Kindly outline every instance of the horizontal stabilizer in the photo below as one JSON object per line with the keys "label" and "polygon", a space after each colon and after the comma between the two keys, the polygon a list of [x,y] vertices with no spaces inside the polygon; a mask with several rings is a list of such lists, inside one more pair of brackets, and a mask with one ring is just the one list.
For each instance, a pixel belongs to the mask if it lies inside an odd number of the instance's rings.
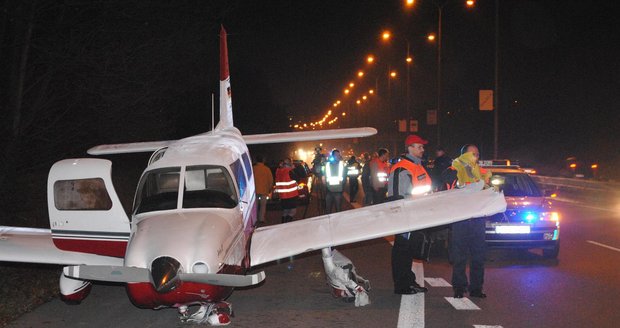
{"label": "horizontal stabilizer", "polygon": [[137,143],[108,144],[96,146],[88,149],[87,153],[91,155],[98,155],[121,154],[130,153],[149,152],[153,152],[161,148],[166,147],[170,144],[176,140],[168,140],[166,141],[136,142]]}
{"label": "horizontal stabilizer", "polygon": [[335,129],[295,132],[274,133],[266,134],[244,135],[243,137],[247,145],[254,144],[279,143],[289,142],[307,141],[333,139],[337,139],[363,137],[371,136],[377,133],[376,128],[367,127],[362,128]]}
{"label": "horizontal stabilizer", "polygon": [[183,281],[199,283],[222,286],[237,287],[244,287],[258,284],[264,280],[266,276],[264,271],[255,274],[249,275],[220,274],[209,274],[187,273],[180,273],[179,278]]}
{"label": "horizontal stabilizer", "polygon": [[84,280],[89,280],[115,282],[122,282],[126,283],[131,282],[151,282],[149,269],[144,268],[140,268],[120,266],[94,266],[82,265],[80,266],[68,266],[63,269],[63,273],[67,277]]}

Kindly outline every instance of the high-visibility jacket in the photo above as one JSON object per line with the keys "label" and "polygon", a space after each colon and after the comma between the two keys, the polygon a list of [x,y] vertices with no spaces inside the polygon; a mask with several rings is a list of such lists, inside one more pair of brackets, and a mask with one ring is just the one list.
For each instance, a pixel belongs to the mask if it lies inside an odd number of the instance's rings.
{"label": "high-visibility jacket", "polygon": [[287,199],[297,197],[299,193],[298,190],[298,185],[296,181],[290,177],[290,173],[293,169],[289,167],[281,167],[276,170],[276,176],[275,191],[281,199]]}
{"label": "high-visibility jacket", "polygon": [[[423,166],[415,163],[408,158],[404,157],[390,169],[390,175],[394,179],[398,179],[399,169],[404,169],[408,171],[411,177],[411,183],[412,189],[406,194],[413,195],[421,195],[426,193],[432,191],[432,182],[430,177],[427,172]],[[396,181],[392,181],[393,186],[396,186],[395,189],[399,187]],[[395,194],[399,191],[396,190]]]}
{"label": "high-visibility jacket", "polygon": [[342,192],[344,189],[345,180],[344,182],[345,174],[345,169],[343,161],[338,161],[336,162],[327,162],[325,165],[325,180],[327,188],[330,192]]}
{"label": "high-visibility jacket", "polygon": [[373,188],[378,189],[386,187],[388,182],[389,168],[387,163],[382,161],[378,158],[374,158],[369,164],[370,164],[371,173],[370,171],[371,176],[371,180]]}
{"label": "high-visibility jacket", "polygon": [[452,165],[448,169],[456,172],[456,177],[452,176],[452,181],[446,181],[446,185],[448,189],[453,189],[457,185],[462,187],[463,186],[481,181],[488,183],[491,173],[478,165],[476,160],[471,152],[467,152],[453,161]]}
{"label": "high-visibility jacket", "polygon": [[360,163],[356,162],[353,162],[347,166],[347,176],[349,176],[351,178],[356,178],[360,175],[361,171],[360,167]]}

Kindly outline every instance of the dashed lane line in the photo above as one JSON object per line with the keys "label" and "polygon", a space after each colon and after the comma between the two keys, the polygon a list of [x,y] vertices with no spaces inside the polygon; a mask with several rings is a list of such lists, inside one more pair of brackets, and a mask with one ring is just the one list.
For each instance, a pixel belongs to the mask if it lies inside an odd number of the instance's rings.
{"label": "dashed lane line", "polygon": [[445,298],[455,309],[460,310],[482,310],[468,298],[464,297],[463,298],[445,297]]}
{"label": "dashed lane line", "polygon": [[426,283],[427,283],[432,287],[452,287],[452,285],[442,278],[425,278]]}
{"label": "dashed lane line", "polygon": [[498,325],[473,325],[474,328],[503,328],[502,326]]}
{"label": "dashed lane line", "polygon": [[620,252],[620,249],[600,243],[594,241],[588,240],[587,241],[587,242],[598,246],[602,247],[618,252]]}

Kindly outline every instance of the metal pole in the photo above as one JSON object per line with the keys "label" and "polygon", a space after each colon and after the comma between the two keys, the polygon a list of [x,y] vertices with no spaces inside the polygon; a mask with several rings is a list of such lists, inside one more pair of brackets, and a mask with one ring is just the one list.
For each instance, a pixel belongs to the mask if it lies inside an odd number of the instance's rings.
{"label": "metal pole", "polygon": [[441,65],[442,33],[442,13],[443,5],[438,5],[438,38],[437,61],[437,112],[436,116],[437,134],[437,145],[439,146],[441,140],[440,136],[440,132],[441,100]]}
{"label": "metal pole", "polygon": [[495,81],[494,100],[494,158],[498,159],[498,140],[499,120],[498,116],[499,108],[499,0],[495,0],[495,60],[494,77]]}
{"label": "metal pole", "polygon": [[[406,119],[411,116],[410,105],[410,69],[411,63],[406,61],[407,68],[407,72],[406,89],[407,87],[406,94],[406,111],[404,119]],[[406,60],[409,59],[410,55],[410,46],[408,40],[407,43],[407,55]]]}

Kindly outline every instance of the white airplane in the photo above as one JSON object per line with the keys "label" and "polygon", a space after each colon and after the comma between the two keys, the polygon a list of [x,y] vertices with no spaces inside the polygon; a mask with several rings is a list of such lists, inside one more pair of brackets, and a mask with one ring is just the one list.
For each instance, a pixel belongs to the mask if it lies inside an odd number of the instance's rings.
{"label": "white airplane", "polygon": [[[264,272],[249,273],[257,265],[323,248],[326,270],[332,272],[335,266],[329,260],[331,247],[445,224],[469,218],[490,215],[505,211],[506,204],[503,195],[492,190],[453,190],[261,228],[256,228],[256,200],[253,172],[247,145],[368,136],[377,133],[374,128],[362,128],[252,135],[243,136],[233,123],[226,36],[223,26],[220,35],[221,76],[220,80],[220,121],[213,131],[178,140],[133,143],[97,146],[88,150],[91,155],[115,154],[138,152],[153,152],[139,183],[130,220],[126,215],[112,185],[110,161],[92,158],[69,159],[56,162],[50,170],[47,189],[50,229],[25,228],[0,226],[0,261],[58,264],[65,266],[60,278],[61,298],[69,302],[81,302],[91,290],[91,281],[126,282],[128,295],[137,307],[156,309],[166,307],[177,307],[185,321],[223,325],[230,322],[231,306],[225,301],[235,287],[255,285],[266,279]],[[201,305],[196,313],[189,315],[188,306]]]}

